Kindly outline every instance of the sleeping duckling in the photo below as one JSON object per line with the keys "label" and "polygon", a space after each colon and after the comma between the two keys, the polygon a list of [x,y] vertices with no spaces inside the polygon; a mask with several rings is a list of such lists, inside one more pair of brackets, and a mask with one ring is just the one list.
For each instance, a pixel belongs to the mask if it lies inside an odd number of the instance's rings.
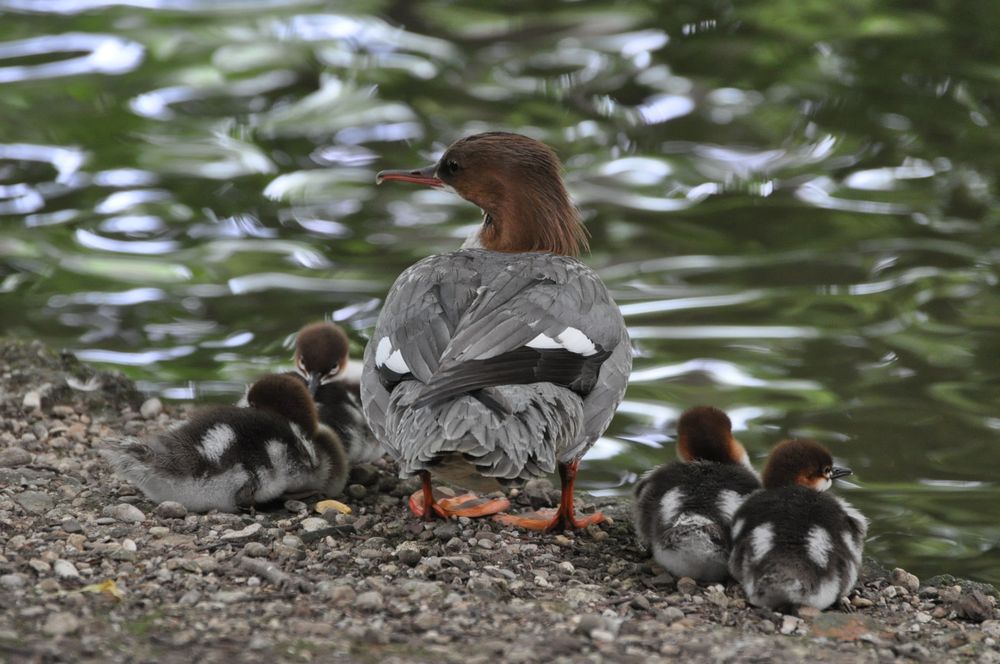
{"label": "sleeping duckling", "polygon": [[275,499],[285,494],[317,492],[330,496],[339,495],[344,488],[348,471],[348,461],[339,437],[327,427],[319,423],[315,406],[304,384],[296,376],[272,374],[263,377],[250,386],[246,398],[249,407],[217,406],[198,411],[186,423],[147,441],[129,438],[109,442],[101,452],[120,476],[136,485],[154,502],[176,501],[193,511],[217,510],[231,512]]}

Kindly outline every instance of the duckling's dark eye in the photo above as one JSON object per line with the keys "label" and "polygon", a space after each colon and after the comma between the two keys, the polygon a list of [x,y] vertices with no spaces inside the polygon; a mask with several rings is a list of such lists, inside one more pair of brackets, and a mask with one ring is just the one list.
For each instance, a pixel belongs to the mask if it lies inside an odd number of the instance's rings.
{"label": "duckling's dark eye", "polygon": [[447,160],[444,165],[444,169],[446,173],[450,175],[454,175],[461,170],[461,166],[457,162],[453,160]]}
{"label": "duckling's dark eye", "polygon": [[823,475],[829,477],[832,473],[832,467],[828,466],[823,468]]}

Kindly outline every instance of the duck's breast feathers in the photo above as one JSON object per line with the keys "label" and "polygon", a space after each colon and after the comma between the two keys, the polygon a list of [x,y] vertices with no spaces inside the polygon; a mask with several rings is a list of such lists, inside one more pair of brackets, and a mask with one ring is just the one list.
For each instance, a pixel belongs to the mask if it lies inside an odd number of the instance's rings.
{"label": "duck's breast feathers", "polygon": [[469,249],[424,259],[402,274],[389,294],[370,345],[375,353],[366,353],[366,371],[377,371],[387,388],[407,374],[428,385],[427,399],[440,398],[493,385],[550,381],[587,393],[592,386],[601,364],[628,339],[621,313],[596,273],[574,258],[541,253],[504,254],[482,250]]}

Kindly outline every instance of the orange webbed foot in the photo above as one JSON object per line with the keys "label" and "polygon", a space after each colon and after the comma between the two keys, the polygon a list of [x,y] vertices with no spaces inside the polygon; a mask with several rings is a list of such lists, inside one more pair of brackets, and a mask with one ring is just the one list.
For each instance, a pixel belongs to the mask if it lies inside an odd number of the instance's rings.
{"label": "orange webbed foot", "polygon": [[545,508],[533,512],[517,515],[498,515],[493,518],[505,525],[539,531],[560,531],[570,529],[582,529],[594,524],[604,522],[605,518],[602,513],[598,512],[581,517],[574,516],[566,517],[560,509]]}
{"label": "orange webbed foot", "polygon": [[410,510],[419,518],[434,518],[435,515],[442,518],[459,517],[478,518],[493,515],[510,508],[510,502],[505,498],[489,498],[470,493],[456,495],[434,488],[431,506],[431,515],[428,516],[425,506],[425,495],[423,490],[417,491],[411,495],[408,502]]}

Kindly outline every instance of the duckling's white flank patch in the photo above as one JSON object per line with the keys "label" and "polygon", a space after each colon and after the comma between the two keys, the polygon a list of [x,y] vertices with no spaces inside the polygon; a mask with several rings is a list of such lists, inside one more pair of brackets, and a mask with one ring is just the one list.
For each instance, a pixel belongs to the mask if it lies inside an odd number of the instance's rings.
{"label": "duckling's white flank patch", "polygon": [[806,539],[806,544],[807,554],[812,561],[822,569],[826,569],[833,546],[829,532],[824,528],[818,525],[814,525],[810,530]]}
{"label": "duckling's white flank patch", "polygon": [[866,533],[869,523],[867,518],[860,512],[844,499],[838,496],[833,496],[837,502],[844,511],[848,518],[856,522],[856,526],[861,530],[862,534]]}
{"label": "duckling's white flank patch", "polygon": [[289,422],[289,427],[303,449],[309,460],[309,465],[314,468],[318,465],[318,459],[314,444],[310,438],[305,436],[301,428],[295,422]]}
{"label": "duckling's white flank patch", "polygon": [[393,350],[391,343],[388,337],[383,337],[379,342],[376,348],[376,355],[375,362],[377,367],[384,366],[398,374],[403,374],[410,373],[410,369],[403,359],[400,350]]}
{"label": "duckling's white flank patch", "polygon": [[751,538],[752,558],[754,562],[758,562],[773,548],[774,540],[774,528],[772,523],[765,523],[755,528],[751,533]]}
{"label": "duckling's white flank patch", "polygon": [[719,492],[717,502],[717,506],[720,512],[726,521],[730,521],[738,508],[744,503],[747,497],[731,490],[725,489]]}
{"label": "duckling's white flank patch", "polygon": [[226,424],[218,424],[207,431],[200,443],[200,451],[203,457],[211,463],[218,464],[222,457],[229,448],[236,441],[236,434],[233,428]]}
{"label": "duckling's white flank patch", "polygon": [[842,532],[842,539],[845,545],[851,553],[853,559],[860,560],[862,549],[862,543],[854,538],[851,533],[846,530]]}
{"label": "duckling's white flank patch", "polygon": [[681,508],[684,496],[680,488],[674,487],[665,493],[660,501],[660,515],[661,521],[665,526],[670,526],[676,518]]}
{"label": "duckling's white flank patch", "polygon": [[746,523],[744,519],[740,519],[733,523],[731,536],[734,541],[739,536],[743,529]]}
{"label": "duckling's white flank patch", "polygon": [[579,355],[590,356],[597,352],[595,344],[581,331],[572,327],[568,327],[553,338],[541,333],[526,343],[527,347],[538,349],[564,349]]}

